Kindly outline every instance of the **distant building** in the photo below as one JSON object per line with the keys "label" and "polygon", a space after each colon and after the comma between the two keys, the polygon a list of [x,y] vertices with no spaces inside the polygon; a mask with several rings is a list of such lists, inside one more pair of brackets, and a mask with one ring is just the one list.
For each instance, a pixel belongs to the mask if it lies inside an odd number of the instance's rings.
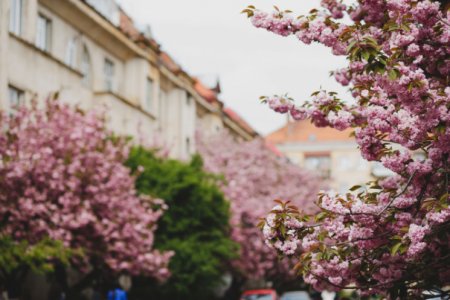
{"label": "distant building", "polygon": [[[270,144],[274,145],[294,163],[315,173],[325,179],[329,179],[331,188],[338,192],[346,192],[351,186],[369,181],[374,179],[373,169],[373,165],[362,158],[353,137],[350,137],[351,130],[340,131],[330,128],[318,128],[313,125],[308,120],[297,122],[290,122],[285,126],[273,132],[266,137],[266,141]],[[378,176],[386,176],[385,169],[381,166]]]}
{"label": "distant building", "polygon": [[195,84],[195,91],[207,102],[202,105],[197,106],[198,129],[207,135],[216,134],[225,129],[238,140],[251,140],[259,135],[251,126],[232,109],[224,106],[223,102],[218,99],[219,88],[213,89],[207,87],[201,82],[197,80]]}
{"label": "distant building", "polygon": [[58,92],[62,101],[73,104],[78,104],[84,109],[107,107],[108,126],[117,133],[128,135],[150,142],[157,138],[169,146],[171,157],[186,158],[195,152],[195,132],[199,130],[212,131],[218,127],[227,128],[242,139],[251,139],[258,134],[237,116],[224,110],[215,90],[205,87],[198,89],[199,82],[184,71],[159,45],[151,36],[149,30],[143,33],[136,29],[131,18],[124,13],[114,0],[0,0],[0,108],[8,111],[16,105],[27,103],[33,98],[43,99],[51,93]]}

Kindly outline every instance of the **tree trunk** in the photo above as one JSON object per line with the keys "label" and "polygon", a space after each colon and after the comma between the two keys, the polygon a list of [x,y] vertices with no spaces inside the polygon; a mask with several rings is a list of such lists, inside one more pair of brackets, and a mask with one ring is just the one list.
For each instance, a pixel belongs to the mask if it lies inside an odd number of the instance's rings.
{"label": "tree trunk", "polygon": [[21,299],[22,293],[23,284],[27,273],[29,269],[28,267],[22,266],[15,270],[9,274],[6,275],[5,280],[6,294],[8,295],[8,299],[10,300],[15,299]]}

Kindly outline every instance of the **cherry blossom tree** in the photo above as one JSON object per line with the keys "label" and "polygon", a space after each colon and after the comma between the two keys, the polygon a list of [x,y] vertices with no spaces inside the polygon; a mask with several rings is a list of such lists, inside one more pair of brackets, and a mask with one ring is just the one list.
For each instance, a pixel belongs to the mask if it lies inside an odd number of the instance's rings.
{"label": "cherry blossom tree", "polygon": [[71,265],[84,273],[105,272],[115,274],[121,273],[146,275],[162,280],[169,276],[167,265],[172,252],[160,252],[153,249],[154,232],[157,221],[166,207],[161,200],[138,197],[134,187],[135,178],[131,176],[128,168],[123,165],[128,156],[128,146],[124,139],[112,137],[111,133],[106,130],[104,120],[93,112],[86,113],[73,109],[54,100],[48,100],[42,110],[35,105],[29,108],[20,108],[13,116],[2,115],[0,122],[1,131],[0,138],[0,221],[0,235],[9,237],[18,243],[24,241],[31,246],[48,239],[62,242],[62,246],[68,249],[80,250],[83,254],[72,257]]}
{"label": "cherry blossom tree", "polygon": [[[286,157],[279,157],[267,147],[262,139],[249,142],[237,142],[228,134],[224,133],[213,137],[199,137],[198,150],[204,160],[205,168],[210,172],[224,175],[222,190],[231,203],[231,221],[232,229],[231,236],[240,246],[240,257],[232,262],[233,267],[243,279],[269,279],[273,277],[282,275],[285,279],[294,275],[290,270],[294,265],[287,260],[279,261],[277,253],[265,245],[263,236],[257,226],[260,220],[273,205],[273,199],[287,199],[298,205],[301,209],[307,212],[312,212],[317,209],[314,203],[317,192],[322,185],[321,181],[316,177],[287,161]],[[286,251],[290,251],[288,244],[284,244]]]}
{"label": "cherry blossom tree", "polygon": [[263,97],[263,101],[278,113],[289,113],[296,121],[308,118],[317,126],[328,126],[341,130],[351,127],[364,158],[370,161],[378,161],[394,172],[393,176],[371,182],[364,186],[355,186],[347,194],[321,193],[319,197],[320,213],[313,216],[306,215],[289,204],[283,203],[275,207],[266,219],[264,230],[267,242],[281,253],[292,255],[290,244],[298,245],[296,255],[300,257],[300,263],[295,267],[302,276],[317,289],[340,289],[350,285],[364,294],[379,293],[402,299],[423,298],[433,293],[449,298],[449,293],[441,288],[450,283],[450,246],[449,242],[450,214],[449,202],[450,102],[450,15],[447,1],[411,0],[358,0],[350,5],[334,0],[322,0],[320,9],[312,10],[308,15],[295,18],[290,11],[283,11],[277,8],[274,13],[267,13],[250,6],[244,10],[255,26],[283,36],[294,36],[306,44],[318,42],[332,49],[333,54],[347,56],[348,66],[333,73],[337,81],[350,89],[356,103],[343,101],[334,92],[318,91],[312,95],[312,100],[299,106],[286,96]]}

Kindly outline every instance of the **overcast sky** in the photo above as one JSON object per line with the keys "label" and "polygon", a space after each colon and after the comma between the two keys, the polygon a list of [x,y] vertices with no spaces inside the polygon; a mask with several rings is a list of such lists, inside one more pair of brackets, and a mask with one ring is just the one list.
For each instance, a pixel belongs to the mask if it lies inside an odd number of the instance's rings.
{"label": "overcast sky", "polygon": [[240,14],[241,10],[251,3],[259,8],[270,9],[274,3],[283,9],[290,9],[302,15],[319,4],[318,0],[296,1],[290,0],[140,0],[118,0],[121,5],[139,25],[149,24],[155,38],[170,55],[186,70],[192,75],[203,77],[210,81],[216,77],[220,78],[222,90],[221,98],[227,106],[235,110],[260,133],[267,134],[284,125],[286,118],[271,111],[265,106],[259,103],[259,96],[284,93],[288,92],[299,103],[308,99],[309,95],[320,87],[341,92],[346,91],[329,76],[329,71],[344,66],[344,60],[333,56],[329,50],[320,45],[302,45],[295,37],[284,38],[253,27],[244,15]]}

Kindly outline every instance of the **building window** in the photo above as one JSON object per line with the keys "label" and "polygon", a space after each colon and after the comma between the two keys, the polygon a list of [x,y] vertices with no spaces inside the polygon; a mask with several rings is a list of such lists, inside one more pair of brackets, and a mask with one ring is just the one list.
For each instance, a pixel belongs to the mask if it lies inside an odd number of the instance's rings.
{"label": "building window", "polygon": [[82,81],[85,86],[89,87],[91,84],[91,65],[89,53],[86,47],[87,46],[84,46],[81,58],[81,72],[83,76],[83,80]]}
{"label": "building window", "polygon": [[21,90],[14,87],[10,85],[8,88],[9,103],[10,107],[10,111],[13,112],[19,108],[17,107],[19,107],[24,104],[24,92]]}
{"label": "building window", "polygon": [[75,67],[76,63],[76,55],[77,45],[76,38],[73,38],[68,41],[66,53],[66,58],[65,60],[66,64],[70,66],[71,67]]}
{"label": "building window", "polygon": [[187,106],[190,106],[191,102],[191,96],[189,92],[186,92],[186,102]]}
{"label": "building window", "polygon": [[146,89],[146,90],[145,109],[148,111],[152,111],[153,107],[153,91],[154,93],[153,86],[153,81],[149,78],[147,78]]}
{"label": "building window", "polygon": [[51,20],[39,14],[37,24],[36,45],[38,48],[44,51],[50,51],[51,35]]}
{"label": "building window", "polygon": [[161,121],[165,121],[165,115],[167,103],[168,95],[164,90],[160,89],[158,104],[158,116]]}
{"label": "building window", "polygon": [[22,30],[22,0],[10,0],[10,16],[9,31],[17,35],[20,35]]}
{"label": "building window", "polygon": [[320,155],[322,156],[307,156],[305,159],[305,163],[304,167],[309,170],[316,172],[318,174],[323,178],[328,178],[330,177],[331,169],[331,161],[329,156],[325,155]]}
{"label": "building window", "polygon": [[191,152],[191,142],[189,137],[187,137],[186,140],[186,152],[189,156]]}
{"label": "building window", "polygon": [[105,85],[105,89],[108,91],[113,91],[114,87],[114,63],[110,60],[106,58],[104,62],[104,73]]}

